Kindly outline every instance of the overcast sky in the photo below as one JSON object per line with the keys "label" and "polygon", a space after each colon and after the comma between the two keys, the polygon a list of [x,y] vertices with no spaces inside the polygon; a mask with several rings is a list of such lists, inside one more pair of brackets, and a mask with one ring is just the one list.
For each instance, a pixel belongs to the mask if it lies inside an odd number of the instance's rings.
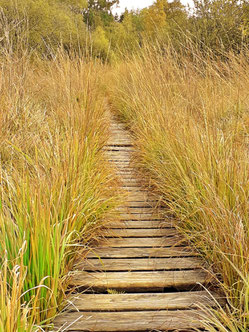
{"label": "overcast sky", "polygon": [[[149,6],[155,1],[153,0],[120,0],[120,4],[119,6],[120,8],[113,9],[113,12],[116,13],[116,12],[119,13],[119,14],[123,12],[125,8],[128,8],[129,10],[134,9],[141,9]],[[190,1],[192,0],[181,0],[181,2],[185,5],[192,2]]]}

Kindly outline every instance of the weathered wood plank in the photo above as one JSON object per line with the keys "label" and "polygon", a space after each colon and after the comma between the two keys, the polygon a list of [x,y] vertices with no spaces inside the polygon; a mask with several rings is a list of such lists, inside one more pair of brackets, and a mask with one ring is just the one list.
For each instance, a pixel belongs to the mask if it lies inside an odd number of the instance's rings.
{"label": "weathered wood plank", "polygon": [[124,137],[123,139],[120,135],[112,135],[109,139],[107,143],[106,147],[111,146],[132,147],[133,149],[133,140],[128,137]]}
{"label": "weathered wood plank", "polygon": [[140,178],[138,178],[132,174],[126,173],[127,174],[123,173],[121,177],[123,181],[125,180],[129,181],[134,180],[142,182],[138,179]]}
{"label": "weathered wood plank", "polygon": [[127,213],[124,213],[120,214],[120,220],[123,221],[149,221],[153,220],[162,221],[166,220],[161,216],[155,215],[153,215],[149,213],[137,214]]}
{"label": "weathered wood plank", "polygon": [[117,147],[115,148],[111,147],[111,149],[109,146],[102,149],[106,152],[104,153],[108,153],[120,155],[132,154],[137,151],[136,150],[134,147],[119,147],[121,148]]}
{"label": "weathered wood plank", "polygon": [[182,258],[144,258],[122,259],[118,258],[114,259],[87,259],[75,265],[78,270],[93,271],[150,271],[163,270],[190,269],[200,269],[203,264],[203,262],[200,258],[196,257],[186,257]]}
{"label": "weathered wood plank", "polygon": [[200,311],[196,310],[171,311],[164,310],[160,311],[146,311],[124,312],[76,312],[63,314],[56,319],[55,325],[56,331],[64,323],[63,331],[88,331],[101,332],[132,331],[150,331],[148,330],[168,331],[184,327],[184,329],[189,328],[199,328],[203,327],[200,318]]}
{"label": "weathered wood plank", "polygon": [[108,223],[108,227],[112,228],[121,229],[119,228],[133,229],[131,228],[135,229],[139,228],[143,229],[164,228],[172,228],[174,227],[174,223],[169,221],[151,220],[126,220],[127,221],[123,220],[120,221]]}
{"label": "weathered wood plank", "polygon": [[112,138],[114,142],[115,140],[115,139],[119,138],[126,139],[130,139],[130,140],[132,139],[130,135],[124,130],[120,128],[113,128],[110,133],[110,141]]}
{"label": "weathered wood plank", "polygon": [[131,168],[128,168],[128,167],[124,169],[117,169],[116,174],[122,176],[120,175],[127,174],[131,174]]}
{"label": "weathered wood plank", "polygon": [[120,258],[153,257],[187,257],[195,255],[199,255],[186,247],[160,248],[114,248],[102,247],[93,248],[88,254],[87,257],[90,258],[102,257],[103,258]]}
{"label": "weathered wood plank", "polygon": [[140,201],[138,202],[144,201],[155,202],[159,202],[159,200],[154,196],[156,195],[149,194],[149,193],[145,191],[140,191],[142,192],[135,192],[137,193],[130,192],[132,193],[127,192],[127,201],[129,202],[133,202]]}
{"label": "weathered wood plank", "polygon": [[134,183],[132,182],[127,183],[120,181],[121,183],[121,188],[126,188],[124,189],[128,190],[127,187],[130,188],[136,188],[137,191],[138,189],[141,190],[142,188],[141,189],[142,184],[141,181],[137,183],[135,181]]}
{"label": "weathered wood plank", "polygon": [[136,151],[135,148],[128,147],[116,148],[105,147],[103,150],[106,151],[104,152],[108,154],[125,155],[129,155],[129,156],[135,152]]}
{"label": "weathered wood plank", "polygon": [[184,244],[185,243],[184,239],[180,236],[173,236],[171,237],[158,237],[146,238],[148,237],[142,238],[144,237],[138,238],[107,238],[101,242],[101,246],[106,247],[168,247],[176,245]]}
{"label": "weathered wood plank", "polygon": [[118,160],[130,160],[130,159],[132,156],[132,152],[125,152],[119,151],[121,152],[109,151],[105,151],[105,155],[109,158],[115,159],[118,158]]}
{"label": "weathered wood plank", "polygon": [[144,192],[148,191],[145,189],[147,188],[145,188],[141,186],[140,187],[136,186],[132,187],[133,186],[122,186],[121,184],[120,188],[121,188],[129,193],[133,193],[134,194]]}
{"label": "weathered wood plank", "polygon": [[131,206],[129,203],[129,206],[123,205],[122,207],[118,207],[117,210],[118,211],[121,213],[125,211],[126,212],[128,207],[129,211],[129,213],[136,214],[147,213],[145,214],[152,213],[162,213],[162,211],[157,211],[159,210],[155,208],[148,205],[144,204],[146,206],[141,207]]}
{"label": "weathered wood plank", "polygon": [[108,157],[108,159],[106,159],[110,162],[112,162],[117,166],[119,166],[123,167],[127,165],[128,166],[129,166],[131,161],[130,160],[130,159],[125,160],[121,160],[115,159]]}
{"label": "weathered wood plank", "polygon": [[134,148],[133,150],[129,148],[130,149],[126,148],[125,150],[123,149],[109,149],[105,148],[104,150],[106,155],[119,156],[117,157],[124,156],[129,158],[134,154],[135,150]]}
{"label": "weathered wood plank", "polygon": [[110,132],[110,139],[113,139],[113,142],[116,138],[131,139],[132,139],[130,135],[128,134],[127,133],[124,129],[118,128],[112,128]]}
{"label": "weathered wood plank", "polygon": [[89,272],[82,271],[75,273],[70,283],[74,286],[85,288],[91,288],[100,290],[107,289],[112,289],[135,290],[139,289],[161,290],[165,288],[172,288],[191,287],[197,284],[205,284],[208,280],[208,274],[201,270],[188,270],[184,271],[154,271],[150,272],[146,271],[140,272]]}
{"label": "weathered wood plank", "polygon": [[159,208],[159,203],[155,201],[150,201],[146,200],[142,201],[129,201],[127,197],[126,203],[124,204],[124,208],[145,208],[151,208],[156,209],[154,208]]}
{"label": "weathered wood plank", "polygon": [[147,220],[163,220],[162,217],[157,214],[147,213],[146,212],[142,213],[135,213],[128,211],[125,213],[120,213],[120,220],[124,220],[126,221],[131,220],[135,220],[137,221],[142,220],[146,221]]}
{"label": "weathered wood plank", "polygon": [[153,237],[166,236],[164,237],[170,236],[174,236],[178,234],[177,230],[173,228],[167,228],[147,229],[130,229],[126,228],[128,229],[109,229],[104,232],[104,236],[107,237]]}
{"label": "weathered wood plank", "polygon": [[163,310],[169,309],[173,310],[197,308],[201,305],[207,305],[210,307],[217,307],[217,302],[215,301],[223,302],[221,298],[217,294],[213,293],[211,298],[209,293],[205,291],[197,291],[193,292],[162,293],[137,293],[115,294],[78,294],[71,297],[70,300],[73,304],[68,306],[66,310],[77,311],[75,310],[84,311],[117,311],[132,310],[136,311],[143,310]]}
{"label": "weathered wood plank", "polygon": [[117,164],[115,165],[121,165],[123,168],[123,165],[130,165],[130,161],[131,162],[129,158],[122,158],[122,159],[115,156],[107,156],[107,160],[112,162],[115,163]]}
{"label": "weathered wood plank", "polygon": [[[163,211],[153,207],[148,206],[140,207],[136,207],[128,206],[130,207],[125,206],[121,206],[123,207],[117,208],[117,210],[118,212],[119,210],[121,217],[123,213],[127,213],[134,215],[149,214],[152,216],[161,216],[161,219],[163,215]],[[153,219],[155,218],[150,218]],[[128,208],[128,212],[127,211]]]}
{"label": "weathered wood plank", "polygon": [[126,185],[133,184],[131,185],[135,184],[139,185],[141,182],[139,179],[135,178],[128,179],[123,177],[119,177],[121,178],[119,179],[122,183],[122,185]]}

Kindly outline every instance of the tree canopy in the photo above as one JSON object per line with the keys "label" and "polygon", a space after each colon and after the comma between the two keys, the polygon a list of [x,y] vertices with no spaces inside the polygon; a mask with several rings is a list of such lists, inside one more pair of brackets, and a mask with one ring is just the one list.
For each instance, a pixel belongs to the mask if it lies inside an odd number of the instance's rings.
{"label": "tree canopy", "polygon": [[240,51],[244,46],[248,46],[249,36],[249,4],[247,0],[194,0],[194,8],[191,12],[177,0],[170,2],[166,0],[155,0],[150,7],[135,11],[125,11],[120,17],[112,15],[112,7],[118,4],[120,0],[0,0],[0,5],[4,22],[0,31],[0,40],[3,45],[7,33],[14,46],[21,30],[25,32],[28,45],[31,50],[35,49],[44,54],[48,48],[56,49],[59,45],[63,45],[65,49],[78,49],[85,50],[89,53],[104,59],[120,51],[140,49],[146,40],[152,42],[156,40],[163,45],[169,42],[180,48],[185,39],[190,39],[199,45],[200,49],[206,48],[210,49],[215,53],[232,50]]}

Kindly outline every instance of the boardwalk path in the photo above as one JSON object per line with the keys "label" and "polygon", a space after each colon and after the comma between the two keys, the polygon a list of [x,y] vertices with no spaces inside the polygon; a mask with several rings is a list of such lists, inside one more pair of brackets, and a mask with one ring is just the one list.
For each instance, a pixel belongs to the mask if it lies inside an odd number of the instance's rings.
{"label": "boardwalk path", "polygon": [[133,147],[130,136],[123,128],[121,124],[113,122],[111,127],[112,135],[109,144],[106,148],[110,161],[116,165],[118,173],[122,180],[122,184],[129,193],[126,206],[120,208],[122,222],[113,224],[106,234],[106,238],[77,267],[79,271],[73,279],[73,284],[86,292],[79,293],[74,296],[71,307],[56,319],[56,330],[65,331],[157,331],[190,331],[203,326],[200,322],[198,304],[214,304],[198,284],[207,284],[209,275],[201,268],[202,262],[199,257],[189,250],[174,227],[171,222],[162,218],[162,210],[157,207],[158,199],[142,187],[130,163]]}

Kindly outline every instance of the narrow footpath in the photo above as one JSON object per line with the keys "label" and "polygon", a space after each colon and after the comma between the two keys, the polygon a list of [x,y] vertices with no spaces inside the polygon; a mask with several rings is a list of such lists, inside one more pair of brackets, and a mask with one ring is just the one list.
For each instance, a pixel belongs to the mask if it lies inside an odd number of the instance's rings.
{"label": "narrow footpath", "polygon": [[71,298],[72,303],[55,321],[55,331],[94,331],[98,332],[151,331],[193,331],[197,328],[202,328],[200,305],[215,306],[215,302],[203,286],[208,287],[210,280],[209,274],[202,268],[204,264],[200,257],[189,248],[170,220],[163,218],[163,207],[160,207],[159,199],[143,186],[132,165],[131,160],[134,149],[130,135],[121,124],[113,122],[111,126],[111,139],[105,149],[111,163],[115,164],[117,172],[121,179],[122,186],[128,192],[126,204],[120,208],[120,214],[121,222],[117,221],[111,225],[101,243],[90,251],[87,256],[77,267],[77,271],[71,283],[78,288],[78,293]]}

